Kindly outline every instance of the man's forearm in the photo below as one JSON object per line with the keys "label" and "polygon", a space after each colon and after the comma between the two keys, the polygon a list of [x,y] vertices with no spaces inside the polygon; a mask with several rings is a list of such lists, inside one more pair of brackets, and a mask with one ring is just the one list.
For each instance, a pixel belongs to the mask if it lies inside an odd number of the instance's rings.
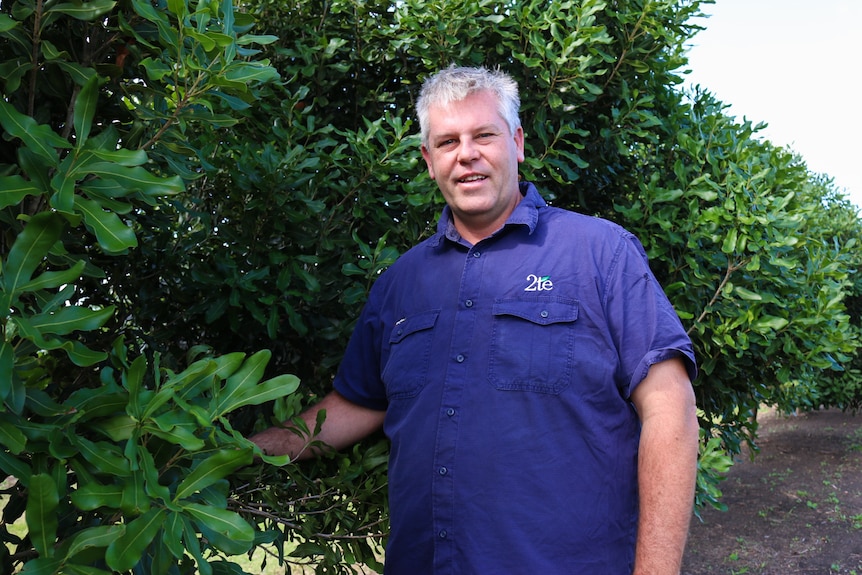
{"label": "man's forearm", "polygon": [[[305,423],[310,435],[303,434],[287,422],[282,426],[270,428],[251,437],[250,440],[259,446],[264,453],[270,455],[288,455],[293,459],[308,459],[319,453],[319,447],[310,447],[311,443],[317,441],[335,450],[339,450],[360,440],[381,427],[386,412],[373,410],[352,403],[336,392],[331,392],[318,403],[299,415]],[[326,410],[326,417],[317,435],[313,435],[316,427],[318,414],[322,410]]]}
{"label": "man's forearm", "polygon": [[648,425],[643,428],[639,458],[640,517],[639,521],[634,575],[679,575],[693,505],[698,447],[698,428],[695,414],[691,413],[683,417],[668,421],[663,425]]}

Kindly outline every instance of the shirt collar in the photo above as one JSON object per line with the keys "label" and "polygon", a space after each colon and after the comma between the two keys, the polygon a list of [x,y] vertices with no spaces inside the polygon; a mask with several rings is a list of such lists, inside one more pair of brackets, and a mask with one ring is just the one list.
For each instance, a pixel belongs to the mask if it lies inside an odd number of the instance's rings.
{"label": "shirt collar", "polygon": [[[535,229],[538,222],[538,211],[548,205],[531,182],[519,182],[519,188],[523,197],[510,215],[503,227],[522,225],[528,227],[530,235]],[[450,207],[448,205],[443,208],[437,227],[437,234],[432,240],[435,247],[439,245],[445,238],[457,243],[461,243],[461,237],[454,224]]]}

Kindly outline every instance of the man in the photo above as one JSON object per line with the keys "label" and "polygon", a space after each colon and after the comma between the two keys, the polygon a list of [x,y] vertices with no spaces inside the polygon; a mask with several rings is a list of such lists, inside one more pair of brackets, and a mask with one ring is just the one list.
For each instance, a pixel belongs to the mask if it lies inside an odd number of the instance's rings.
{"label": "man", "polygon": [[[696,371],[691,343],[670,304],[649,269],[644,249],[635,237],[610,222],[547,206],[531,183],[518,183],[518,164],[524,160],[524,134],[518,118],[519,99],[515,82],[502,72],[451,67],[425,81],[418,102],[423,156],[446,201],[436,234],[407,252],[376,282],[350,342],[331,393],[304,415],[312,429],[317,410],[326,408],[326,419],[317,439],[339,450],[382,426],[392,445],[389,469],[391,528],[385,563],[389,574],[516,574],[661,575],[678,574],[693,502],[698,432],[691,380]],[[252,438],[266,453],[299,455],[306,443],[290,430],[272,428]]]}

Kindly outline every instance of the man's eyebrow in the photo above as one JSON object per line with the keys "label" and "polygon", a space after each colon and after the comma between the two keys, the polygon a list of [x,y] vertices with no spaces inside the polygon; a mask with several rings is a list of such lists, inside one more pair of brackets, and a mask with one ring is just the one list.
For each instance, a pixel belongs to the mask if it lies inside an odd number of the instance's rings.
{"label": "man's eyebrow", "polygon": [[[460,131],[456,130],[444,131],[446,132],[432,133],[430,136],[430,141],[437,141],[450,139],[460,137]],[[493,123],[489,123],[476,127],[473,131],[473,133],[486,133],[490,132],[495,133],[499,133],[503,130],[502,126]]]}

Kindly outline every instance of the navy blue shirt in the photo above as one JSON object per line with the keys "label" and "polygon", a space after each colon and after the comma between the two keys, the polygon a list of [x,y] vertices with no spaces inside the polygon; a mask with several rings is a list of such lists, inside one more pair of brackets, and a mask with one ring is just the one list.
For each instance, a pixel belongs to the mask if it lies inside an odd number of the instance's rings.
{"label": "navy blue shirt", "polygon": [[522,183],[523,198],[502,229],[473,246],[460,238],[445,207],[436,234],[402,255],[374,284],[335,381],[335,389],[352,402],[386,412],[384,431],[391,441],[389,476],[391,531],[385,559],[386,573],[394,575],[524,573],[631,575],[637,524],[637,453],[640,423],[629,398],[652,364],[677,356],[685,358],[691,378],[695,376],[694,352],[682,324],[649,268],[644,248],[634,236],[611,222],[547,206],[532,184]]}

